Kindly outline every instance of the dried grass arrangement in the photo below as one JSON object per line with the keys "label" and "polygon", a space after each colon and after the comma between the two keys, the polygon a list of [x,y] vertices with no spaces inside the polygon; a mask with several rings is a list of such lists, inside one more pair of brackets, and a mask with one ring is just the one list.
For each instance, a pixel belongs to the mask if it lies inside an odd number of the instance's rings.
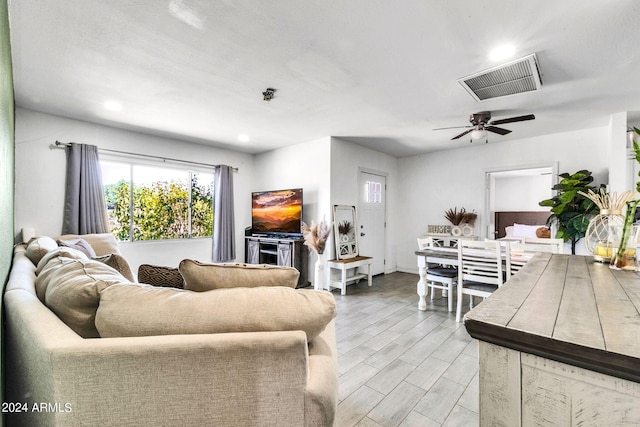
{"label": "dried grass arrangement", "polygon": [[302,232],[304,239],[304,244],[311,250],[317,254],[323,254],[325,249],[327,239],[331,231],[330,225],[324,220],[323,220],[316,224],[312,220],[311,226],[308,226],[306,223],[302,222]]}
{"label": "dried grass arrangement", "polygon": [[473,226],[477,218],[477,213],[473,212],[467,212],[463,206],[458,212],[457,207],[453,207],[455,208],[445,211],[445,218],[449,221],[455,226],[459,226],[461,224],[468,224],[471,226]]}
{"label": "dried grass arrangement", "polygon": [[638,196],[636,192],[629,190],[624,192],[619,195],[615,192],[607,193],[605,188],[600,188],[597,193],[590,189],[586,193],[580,190],[578,193],[587,198],[593,201],[600,210],[601,211],[616,211],[621,212],[625,206],[627,202],[632,200]]}
{"label": "dried grass arrangement", "polygon": [[345,220],[345,221],[339,223],[338,226],[338,230],[340,234],[347,234],[352,230],[352,226],[350,222]]}

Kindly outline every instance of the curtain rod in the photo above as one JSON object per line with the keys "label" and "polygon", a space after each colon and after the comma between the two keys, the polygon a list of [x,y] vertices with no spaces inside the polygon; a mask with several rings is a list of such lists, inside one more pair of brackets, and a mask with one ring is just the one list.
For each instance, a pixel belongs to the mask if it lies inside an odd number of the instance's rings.
{"label": "curtain rod", "polygon": [[[136,153],[117,150],[108,149],[104,149],[98,148],[98,150],[102,152],[119,154],[132,156],[136,156],[146,158],[150,158],[165,161],[177,162],[182,163],[194,165],[210,167],[217,168],[222,165],[216,165],[204,163],[178,159]],[[56,140],[54,145],[58,148],[65,148],[70,146],[70,144],[61,142]],[[239,169],[236,167],[231,168],[234,172],[238,172]]]}

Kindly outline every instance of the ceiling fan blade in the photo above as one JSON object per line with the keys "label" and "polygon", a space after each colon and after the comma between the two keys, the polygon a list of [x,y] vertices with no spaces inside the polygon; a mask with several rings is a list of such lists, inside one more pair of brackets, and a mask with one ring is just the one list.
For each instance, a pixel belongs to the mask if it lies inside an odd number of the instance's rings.
{"label": "ceiling fan blade", "polygon": [[502,135],[505,135],[512,132],[511,130],[506,129],[498,127],[492,126],[486,126],[484,129],[488,131]]}
{"label": "ceiling fan blade", "polygon": [[489,122],[490,125],[497,125],[517,122],[531,120],[535,119],[535,117],[532,113],[528,115],[518,116],[509,118],[496,120]]}
{"label": "ceiling fan blade", "polygon": [[444,127],[432,129],[433,130],[442,130],[451,129],[466,128],[470,128],[474,126],[470,126],[466,125],[468,126],[460,126],[448,127]]}
{"label": "ceiling fan blade", "polygon": [[468,134],[474,130],[475,129],[470,129],[468,130],[463,132],[457,135],[450,139],[453,140],[457,139],[459,138],[467,134]]}

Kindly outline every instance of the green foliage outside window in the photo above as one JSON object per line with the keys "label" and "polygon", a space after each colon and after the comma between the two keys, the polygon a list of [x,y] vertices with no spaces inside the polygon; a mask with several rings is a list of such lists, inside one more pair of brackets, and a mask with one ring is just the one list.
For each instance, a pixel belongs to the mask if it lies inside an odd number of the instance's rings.
{"label": "green foliage outside window", "polygon": [[[111,231],[120,240],[153,240],[211,236],[213,229],[213,198],[211,186],[198,183],[197,174],[191,173],[191,190],[185,182],[176,182],[158,181],[145,185],[134,185],[132,193],[128,181],[122,180],[116,183],[105,186],[105,195]],[[191,208],[191,217],[189,217],[189,204]],[[133,239],[131,239],[131,229],[133,229]],[[133,199],[132,204],[130,199],[133,192]]]}

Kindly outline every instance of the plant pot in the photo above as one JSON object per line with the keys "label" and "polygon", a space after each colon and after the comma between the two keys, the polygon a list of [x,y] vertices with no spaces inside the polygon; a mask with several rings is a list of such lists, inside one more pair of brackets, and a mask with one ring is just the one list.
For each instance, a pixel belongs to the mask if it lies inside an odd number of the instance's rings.
{"label": "plant pot", "polygon": [[[612,249],[611,256],[610,269],[636,271],[638,270],[637,255],[638,235],[640,231],[640,226],[631,226],[627,229],[629,235],[623,238],[624,226],[612,226],[610,233],[610,244]],[[624,248],[620,249],[621,240],[622,242],[623,240]]]}

